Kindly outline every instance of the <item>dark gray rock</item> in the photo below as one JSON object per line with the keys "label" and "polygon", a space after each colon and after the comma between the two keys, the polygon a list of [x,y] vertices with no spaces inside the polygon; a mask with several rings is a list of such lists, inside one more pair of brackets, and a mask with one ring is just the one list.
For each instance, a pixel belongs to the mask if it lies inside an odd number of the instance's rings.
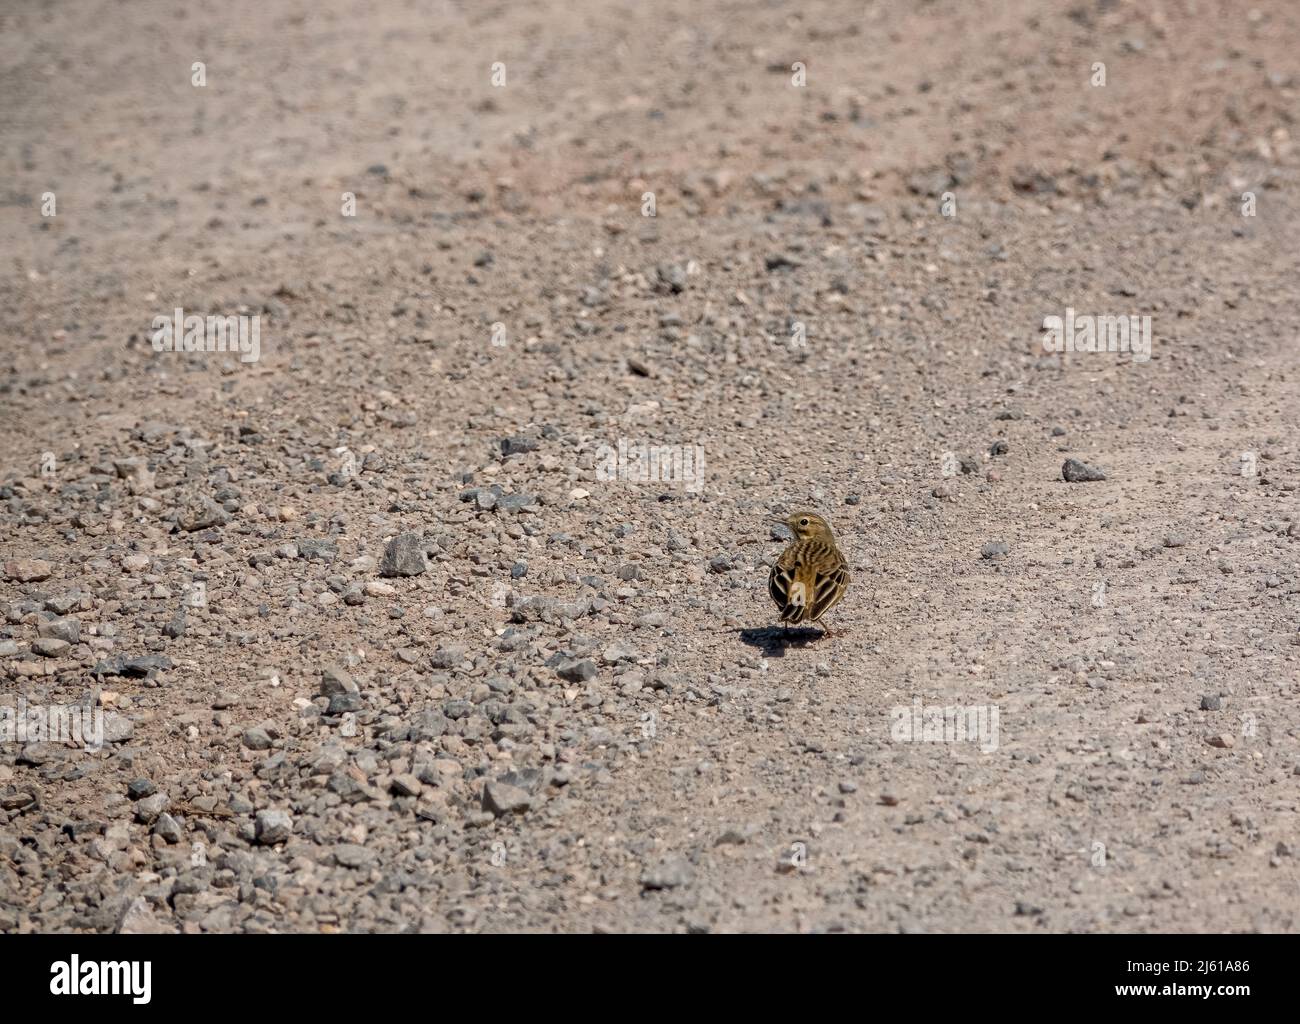
{"label": "dark gray rock", "polygon": [[273,744],[272,739],[266,730],[259,726],[248,728],[243,734],[242,741],[246,748],[257,751],[270,749]]}
{"label": "dark gray rock", "polygon": [[299,538],[294,542],[297,549],[297,557],[309,561],[333,562],[337,557],[338,553],[337,545],[334,541],[327,538]]}
{"label": "dark gray rock", "polygon": [[164,655],[149,655],[130,657],[123,655],[118,655],[95,664],[91,671],[91,675],[104,676],[121,676],[139,678],[145,677],[156,671],[167,671],[173,668],[173,663]]}
{"label": "dark gray rock", "polygon": [[359,694],[359,687],[349,673],[339,666],[327,666],[322,673],[322,679],[319,692],[322,696],[331,697],[342,694]]}
{"label": "dark gray rock", "polygon": [[139,778],[131,781],[128,785],[128,794],[132,800],[139,800],[155,794],[158,790],[157,786],[152,780],[144,778]]}
{"label": "dark gray rock", "polygon": [[51,638],[64,641],[70,644],[78,643],[80,639],[80,623],[76,618],[68,617],[47,619],[37,623],[38,637],[45,638]]}
{"label": "dark gray rock", "polygon": [[513,813],[521,813],[527,811],[532,805],[532,799],[524,789],[498,781],[485,784],[482,796],[482,807],[498,817]]}
{"label": "dark gray rock", "polygon": [[394,537],[387,546],[380,565],[380,574],[385,577],[409,577],[422,574],[428,570],[429,565],[423,549],[423,544],[421,536],[413,532],[407,532]]}
{"label": "dark gray rock", "polygon": [[60,616],[65,616],[81,602],[81,595],[75,591],[71,591],[48,598],[45,602],[45,608]]}
{"label": "dark gray rock", "polygon": [[524,436],[516,436],[502,439],[500,443],[502,454],[508,456],[536,451],[539,447],[539,442],[532,438]]}
{"label": "dark gray rock", "polygon": [[430,667],[439,670],[448,670],[458,667],[464,659],[464,651],[458,648],[441,648],[432,653],[429,658]]}
{"label": "dark gray rock", "polygon": [[359,694],[353,693],[340,693],[330,697],[327,713],[331,715],[338,715],[359,712],[363,706],[363,701]]}
{"label": "dark gray rock", "polygon": [[575,682],[582,682],[594,678],[597,674],[597,667],[594,662],[589,659],[571,659],[562,662],[556,667],[557,674],[564,679]]}
{"label": "dark gray rock", "polygon": [[428,708],[416,714],[412,720],[410,727],[410,734],[412,741],[427,741],[436,739],[446,734],[450,724],[448,718],[439,710],[432,708]]}
{"label": "dark gray rock", "polygon": [[524,493],[504,494],[497,499],[496,507],[504,511],[517,511],[537,505],[537,499],[532,495]]}
{"label": "dark gray rock", "polygon": [[663,263],[656,267],[657,290],[664,293],[680,294],[687,287],[688,279],[685,267],[678,265]]}
{"label": "dark gray rock", "polygon": [[232,515],[222,507],[210,499],[205,497],[182,510],[178,523],[187,533],[228,524]]}
{"label": "dark gray rock", "polygon": [[1084,463],[1079,460],[1071,458],[1066,460],[1062,468],[1063,479],[1068,482],[1093,482],[1106,480],[1106,475],[1102,470]]}
{"label": "dark gray rock", "polygon": [[257,842],[262,845],[274,845],[286,841],[292,833],[293,823],[289,814],[280,810],[267,809],[259,812],[256,817],[255,828],[255,834]]}
{"label": "dark gray rock", "polygon": [[154,823],[152,833],[159,836],[170,845],[176,845],[183,839],[183,831],[178,822],[169,814],[165,812],[160,814]]}
{"label": "dark gray rock", "polygon": [[68,641],[49,637],[42,637],[33,641],[32,646],[33,652],[44,657],[55,658],[61,656],[70,649],[71,645]]}
{"label": "dark gray rock", "polygon": [[176,639],[184,635],[187,625],[187,621],[185,608],[182,605],[174,614],[172,618],[163,628],[164,635],[172,639]]}
{"label": "dark gray rock", "polygon": [[370,866],[377,859],[377,855],[372,851],[357,844],[343,843],[336,846],[333,851],[335,863],[340,866],[352,869],[358,869]]}
{"label": "dark gray rock", "polygon": [[164,812],[170,808],[171,802],[167,794],[159,792],[139,800],[135,807],[135,819],[142,824],[150,825]]}

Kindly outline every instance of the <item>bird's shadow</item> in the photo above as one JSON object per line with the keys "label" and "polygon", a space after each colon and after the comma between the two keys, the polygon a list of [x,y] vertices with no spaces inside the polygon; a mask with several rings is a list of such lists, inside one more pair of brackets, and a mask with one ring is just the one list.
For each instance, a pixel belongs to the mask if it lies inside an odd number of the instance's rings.
{"label": "bird's shadow", "polygon": [[740,630],[740,637],[743,643],[761,649],[767,657],[783,657],[786,648],[794,647],[801,648],[827,635],[824,630],[808,627],[760,627]]}

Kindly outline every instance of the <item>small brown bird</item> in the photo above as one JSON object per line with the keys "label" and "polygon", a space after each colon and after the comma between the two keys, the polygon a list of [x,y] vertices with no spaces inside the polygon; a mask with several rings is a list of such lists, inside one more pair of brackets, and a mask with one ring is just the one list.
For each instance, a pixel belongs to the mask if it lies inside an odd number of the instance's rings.
{"label": "small brown bird", "polygon": [[831,528],[824,518],[811,512],[795,512],[783,520],[775,519],[791,530],[794,538],[776,562],[769,577],[769,593],[779,608],[781,621],[787,624],[816,623],[842,599],[850,579],[846,560],[837,547]]}

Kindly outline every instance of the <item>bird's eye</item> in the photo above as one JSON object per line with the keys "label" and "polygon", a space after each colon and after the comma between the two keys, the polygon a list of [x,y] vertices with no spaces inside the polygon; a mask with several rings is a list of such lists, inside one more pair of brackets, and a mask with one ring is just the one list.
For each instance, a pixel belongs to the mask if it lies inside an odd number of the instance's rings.
{"label": "bird's eye", "polygon": [[806,518],[800,520],[800,525],[805,527],[809,525],[809,520]]}

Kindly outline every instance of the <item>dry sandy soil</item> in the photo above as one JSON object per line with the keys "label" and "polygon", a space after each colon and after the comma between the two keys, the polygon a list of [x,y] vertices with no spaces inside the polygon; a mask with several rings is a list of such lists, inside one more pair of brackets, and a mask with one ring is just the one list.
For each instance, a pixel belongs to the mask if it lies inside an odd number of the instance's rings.
{"label": "dry sandy soil", "polygon": [[[0,12],[0,417],[0,700],[39,715],[60,704],[103,711],[103,748],[28,736],[0,743],[0,931],[178,931],[1293,931],[1300,927],[1300,344],[1296,115],[1300,108],[1300,10],[1285,0],[806,2],[25,3]],[[830,517],[855,575],[827,635],[776,630],[765,578],[784,541],[766,518],[803,505]],[[1042,322],[1066,311],[1152,317],[1152,355],[1044,351]],[[153,317],[259,315],[261,356],[154,351]],[[619,441],[703,450],[702,484],[604,478],[602,458]],[[898,733],[894,710],[915,703],[997,714],[997,735],[917,743]],[[1067,458],[1104,469],[1104,481],[1065,482]]]}

